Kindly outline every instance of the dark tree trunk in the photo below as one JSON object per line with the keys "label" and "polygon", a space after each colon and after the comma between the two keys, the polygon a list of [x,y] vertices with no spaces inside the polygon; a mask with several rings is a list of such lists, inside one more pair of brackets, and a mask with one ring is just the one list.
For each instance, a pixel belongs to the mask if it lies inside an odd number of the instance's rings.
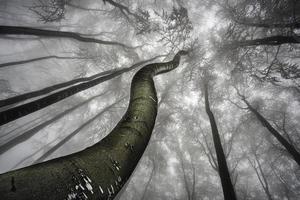
{"label": "dark tree trunk", "polygon": [[[5,124],[22,117],[39,110],[64,99],[77,93],[89,88],[120,75],[148,62],[149,60],[137,63],[130,67],[121,69],[110,74],[105,76],[101,76],[96,78],[92,76],[94,79],[77,85],[72,86],[54,93],[31,102],[20,105],[1,112],[0,113],[0,125]],[[18,101],[31,98],[37,96],[42,95],[51,91],[64,87],[69,86],[70,82],[67,82],[50,87],[44,89],[39,91],[33,92],[28,94],[20,95],[22,97],[13,97],[9,99],[9,103]],[[85,78],[81,78],[80,82],[86,79]],[[74,85],[75,80],[70,83]],[[91,77],[87,78],[90,79]],[[10,100],[13,99],[14,101]],[[97,76],[99,75],[94,75]]]}
{"label": "dark tree trunk", "polygon": [[296,43],[294,44],[300,43],[300,37],[298,36],[283,36],[277,35],[279,36],[273,36],[257,39],[241,41],[234,42],[228,45],[224,45],[232,48],[243,47],[247,46],[251,46],[268,45],[274,45],[272,46],[278,45]]}
{"label": "dark tree trunk", "polygon": [[63,38],[67,38],[76,40],[82,42],[92,43],[96,43],[106,45],[115,45],[120,46],[124,48],[133,48],[135,47],[130,47],[124,44],[118,42],[110,41],[106,41],[98,39],[86,37],[84,37],[79,33],[63,31],[48,30],[33,28],[29,27],[9,26],[0,26],[0,35],[10,34],[13,35],[30,35],[46,37]]}
{"label": "dark tree trunk", "polygon": [[218,170],[221,181],[224,197],[225,200],[236,200],[236,196],[233,185],[231,181],[230,175],[227,164],[224,152],[222,146],[217,126],[214,116],[211,110],[210,109],[208,93],[208,87],[207,83],[204,83],[205,95],[205,108],[210,121],[213,139],[214,144],[216,152],[218,165]]}
{"label": "dark tree trunk", "polygon": [[276,129],[272,127],[272,126],[257,110],[253,108],[249,102],[243,97],[242,98],[242,99],[246,104],[248,108],[256,117],[262,124],[263,126],[267,128],[272,135],[282,144],[292,157],[297,163],[300,167],[300,153],[296,150],[294,146],[289,143]]}
{"label": "dark tree trunk", "polygon": [[67,142],[76,135],[84,128],[86,127],[91,123],[98,118],[107,111],[111,109],[114,106],[120,102],[121,100],[118,101],[105,108],[99,113],[87,121],[75,130],[69,134],[59,142],[49,149],[41,156],[37,159],[36,160],[33,164],[39,163],[43,161],[53,153]]}
{"label": "dark tree trunk", "polygon": [[238,20],[234,20],[236,23],[241,24],[247,26],[251,26],[263,28],[295,28],[299,29],[300,27],[300,22],[284,23],[268,23],[264,21],[260,22],[254,22],[254,23],[250,21],[244,21]]}
{"label": "dark tree trunk", "polygon": [[80,78],[61,83],[51,86],[44,88],[43,89],[27,93],[16,96],[6,99],[0,100],[0,107],[2,107],[21,102],[26,100],[32,98],[46,94],[65,87],[69,87],[75,84],[88,81],[91,81],[96,78],[103,76],[110,76],[107,74],[112,74],[117,73],[122,70],[122,73],[127,72],[126,70],[130,71],[136,68],[141,65],[145,64],[154,60],[161,56],[157,56],[150,59],[137,63],[130,67],[121,69],[111,70],[110,70],[93,75],[94,76]]}
{"label": "dark tree trunk", "polygon": [[117,125],[104,139],[92,146],[82,151],[66,156],[3,174],[0,177],[0,190],[1,198],[8,200],[37,199],[41,200],[56,199],[113,199],[131,175],[142,155],[149,141],[154,126],[157,113],[157,99],[153,76],[173,70],[179,65],[181,55],[185,55],[187,52],[181,51],[177,53],[172,61],[164,63],[155,63],[147,65],[137,72],[133,78],[131,88],[129,105],[127,110],[123,117]]}
{"label": "dark tree trunk", "polygon": [[10,62],[4,63],[0,63],[0,68],[2,68],[10,66],[19,65],[28,63],[37,61],[49,59],[54,59],[52,58],[57,59],[87,59],[89,58],[81,57],[74,57],[58,56],[53,55],[49,56],[46,56],[35,58],[25,60]]}
{"label": "dark tree trunk", "polygon": [[42,123],[31,129],[26,131],[20,135],[17,136],[5,143],[0,145],[0,155],[4,153],[13,147],[19,144],[20,143],[25,141],[33,136],[38,132],[49,125],[56,121],[75,110],[80,107],[103,95],[105,95],[102,93],[87,100],[83,102],[82,102],[75,106],[66,110],[50,119]]}

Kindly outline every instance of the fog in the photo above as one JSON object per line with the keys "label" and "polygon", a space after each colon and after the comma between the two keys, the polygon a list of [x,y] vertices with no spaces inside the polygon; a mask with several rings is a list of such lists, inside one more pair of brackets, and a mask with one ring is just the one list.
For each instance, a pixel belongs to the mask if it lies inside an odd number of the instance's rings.
{"label": "fog", "polygon": [[[130,93],[130,86],[133,75],[145,64],[170,61],[179,50],[188,50],[189,54],[181,59],[180,65],[173,71],[156,76],[154,80],[158,98],[158,112],[154,129],[149,143],[133,174],[118,196],[120,200],[132,199],[151,200],[166,199],[213,200],[224,199],[217,156],[205,99],[205,88],[218,130],[232,183],[237,199],[253,200],[257,199],[300,200],[300,168],[296,158],[269,129],[269,125],[300,154],[300,67],[300,34],[300,1],[253,0],[249,1],[164,0],[88,1],[68,0],[36,0],[32,1],[10,0],[0,0],[0,26],[24,26],[38,29],[77,33],[81,39],[71,37],[35,34],[7,33],[3,27],[0,31],[0,113],[88,81],[81,79],[94,76],[99,80],[94,86],[83,89],[35,111],[7,122],[0,126],[0,174],[80,151],[100,141],[114,128],[127,109]],[[2,101],[20,95],[45,89],[49,89],[34,96],[9,104]],[[99,40],[84,42],[81,38],[92,38]],[[56,86],[77,79],[81,80],[64,85]],[[260,114],[267,123],[261,120],[256,113]]]}

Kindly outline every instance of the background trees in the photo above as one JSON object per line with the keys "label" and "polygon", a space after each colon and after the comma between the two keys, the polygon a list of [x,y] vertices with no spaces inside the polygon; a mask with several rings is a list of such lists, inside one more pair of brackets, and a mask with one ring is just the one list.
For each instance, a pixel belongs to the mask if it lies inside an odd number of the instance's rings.
{"label": "background trees", "polygon": [[[80,84],[77,80],[83,80],[100,74],[108,80],[89,89],[79,92],[45,108],[1,126],[0,133],[0,148],[19,138],[26,138],[15,143],[0,155],[0,168],[2,172],[32,164],[95,116],[115,101],[124,100],[84,127],[73,137],[50,155],[47,159],[58,157],[80,150],[97,142],[109,132],[125,111],[129,84],[133,73],[140,67],[115,75],[121,70],[160,55],[154,62],[168,60],[177,49],[188,48],[192,49],[183,67],[167,75],[156,78],[159,103],[159,109],[154,132],[144,156],[130,181],[119,198],[124,199],[175,199],[223,199],[221,184],[217,170],[216,159],[209,121],[205,112],[205,105],[202,84],[203,71],[209,69],[212,75],[213,89],[209,89],[210,106],[215,117],[233,185],[238,199],[299,199],[300,182],[298,165],[284,148],[257,119],[250,111],[237,93],[235,87],[247,100],[299,153],[300,140],[299,129],[299,19],[299,1],[254,0],[250,1],[147,1],[93,1],[14,1],[1,1],[0,8],[1,26],[24,26],[37,29],[78,33],[81,37],[119,43],[133,48],[123,48],[119,46],[79,42],[73,39],[46,37],[42,35],[29,35],[1,34],[1,59],[0,77],[1,103],[8,99],[49,88],[53,89],[35,97],[1,107],[1,112],[30,102]],[[54,84],[64,86],[59,88],[53,88]],[[25,137],[30,132],[32,137]]]}

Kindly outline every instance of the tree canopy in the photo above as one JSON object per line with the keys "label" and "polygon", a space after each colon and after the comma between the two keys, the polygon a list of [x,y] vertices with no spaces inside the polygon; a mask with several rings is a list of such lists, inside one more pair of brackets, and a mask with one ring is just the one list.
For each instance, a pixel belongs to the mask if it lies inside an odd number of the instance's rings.
{"label": "tree canopy", "polygon": [[[300,2],[296,0],[186,0],[140,0],[105,0],[101,1],[91,0],[33,0],[29,1],[5,0],[0,3],[0,129],[0,174],[78,152],[99,142],[112,131],[127,110],[130,97],[130,87],[134,74],[144,66],[171,61],[180,50],[189,52],[175,70],[154,78],[157,95],[157,115],[152,135],[145,151],[133,173],[118,195],[118,199],[187,199],[191,200],[240,199],[296,200],[300,198],[300,8]],[[12,179],[10,184],[18,190],[17,179]],[[135,148],[128,143],[126,147],[132,152]],[[87,192],[88,186],[82,185]]]}

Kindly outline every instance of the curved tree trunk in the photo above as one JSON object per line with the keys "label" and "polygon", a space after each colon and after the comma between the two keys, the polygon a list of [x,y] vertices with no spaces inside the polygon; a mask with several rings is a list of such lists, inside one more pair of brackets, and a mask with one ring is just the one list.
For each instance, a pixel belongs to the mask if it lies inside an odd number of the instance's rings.
{"label": "curved tree trunk", "polygon": [[[20,105],[1,112],[0,113],[0,126],[39,110],[64,99],[77,93],[94,86],[98,85],[98,84],[111,79],[124,73],[136,68],[141,65],[146,63],[150,60],[146,60],[135,64],[128,68],[124,68],[105,76],[101,76],[100,77],[101,73],[90,77],[77,79],[64,83],[59,84],[45,88],[41,90],[21,95],[4,100],[0,102],[3,106],[3,103],[9,104],[16,103],[20,101],[42,95],[47,93],[64,87],[72,86],[54,93],[31,102]],[[84,82],[77,85],[73,85],[79,82]],[[93,80],[87,81],[89,79]]]}
{"label": "curved tree trunk", "polygon": [[32,98],[46,94],[65,87],[69,87],[78,83],[86,82],[88,81],[92,81],[93,79],[105,76],[111,76],[111,78],[115,78],[114,74],[120,72],[124,73],[134,69],[142,65],[152,61],[161,56],[157,56],[150,59],[136,63],[130,67],[126,68],[111,70],[106,71],[98,73],[89,77],[84,77],[76,79],[50,86],[36,91],[30,92],[12,97],[6,99],[0,100],[0,107],[2,107],[21,102],[26,100]]}
{"label": "curved tree trunk", "polygon": [[181,51],[177,53],[172,61],[164,63],[156,63],[147,65],[137,72],[133,78],[131,86],[130,100],[128,108],[123,117],[117,125],[104,139],[92,146],[82,151],[63,157],[0,175],[0,190],[1,198],[8,200],[13,199],[37,199],[42,200],[51,198],[52,199],[113,199],[128,179],[139,161],[149,141],[155,122],[157,111],[157,99],[153,76],[173,70],[179,65],[181,55],[185,55],[187,52]]}
{"label": "curved tree trunk", "polygon": [[210,108],[208,94],[208,87],[207,83],[204,84],[205,90],[205,108],[210,121],[213,139],[214,144],[216,152],[218,165],[218,170],[221,181],[224,197],[225,200],[236,200],[236,196],[233,185],[231,181],[230,175],[227,164],[224,152],[222,146],[217,126],[214,116]]}
{"label": "curved tree trunk", "polygon": [[76,40],[81,42],[94,43],[106,45],[115,45],[120,46],[124,48],[130,48],[130,49],[134,48],[118,42],[112,41],[106,41],[98,39],[86,37],[83,37],[80,33],[63,31],[47,30],[28,27],[10,26],[0,26],[0,35],[4,35],[8,34],[15,35],[30,35],[47,37],[58,38],[67,38]]}

